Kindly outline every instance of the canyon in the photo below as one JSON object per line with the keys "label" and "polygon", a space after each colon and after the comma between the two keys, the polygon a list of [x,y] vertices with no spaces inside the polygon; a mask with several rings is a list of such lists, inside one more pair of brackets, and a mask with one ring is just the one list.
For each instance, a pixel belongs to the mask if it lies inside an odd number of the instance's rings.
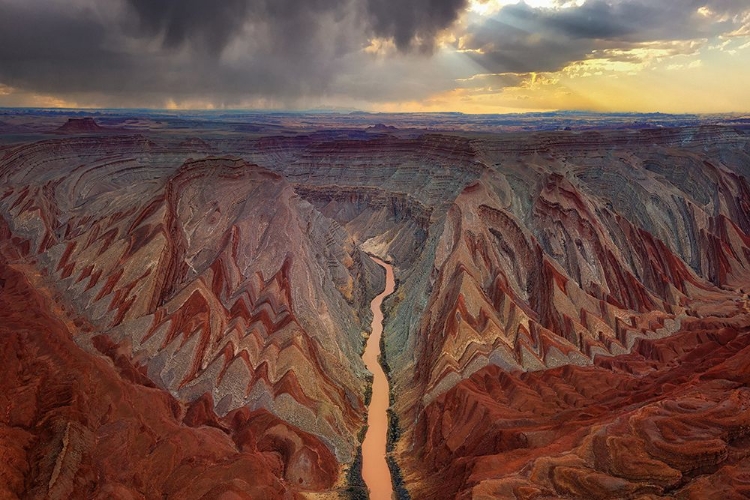
{"label": "canyon", "polygon": [[383,299],[394,291],[395,285],[392,267],[379,259],[373,258],[375,262],[386,270],[386,285],[384,291],[374,298],[371,304],[371,309],[373,317],[372,330],[368,339],[363,357],[366,367],[373,375],[370,403],[368,409],[366,434],[362,444],[362,476],[365,483],[368,487],[369,497],[373,500],[390,500],[393,495],[390,470],[386,458],[387,442],[389,395],[389,387],[386,375],[380,364],[383,314],[381,310]]}
{"label": "canyon", "polygon": [[[442,129],[436,117],[290,114],[244,117],[104,113],[93,118],[56,113],[7,111],[0,118],[0,360],[0,496],[4,498],[367,498],[367,459],[363,446],[370,402],[380,396],[385,452],[396,498],[527,499],[564,498],[746,498],[750,493],[750,129],[741,119],[671,123],[662,115],[655,124],[566,120],[554,131],[545,122],[500,126],[456,117]],[[377,339],[388,394],[374,387],[379,375],[366,339]],[[374,299],[382,297],[383,337],[371,326],[378,322]],[[388,293],[385,269],[370,256],[392,266],[394,292]]]}

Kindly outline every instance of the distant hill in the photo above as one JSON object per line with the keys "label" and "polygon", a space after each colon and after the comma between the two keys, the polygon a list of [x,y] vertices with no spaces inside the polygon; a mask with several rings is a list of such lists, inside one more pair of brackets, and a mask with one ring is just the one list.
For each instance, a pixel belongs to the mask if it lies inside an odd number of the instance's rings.
{"label": "distant hill", "polygon": [[89,117],[85,117],[83,118],[71,118],[64,124],[60,127],[56,129],[57,132],[64,133],[100,132],[106,129],[99,126],[93,118]]}
{"label": "distant hill", "polygon": [[32,130],[24,125],[17,125],[12,123],[8,123],[0,120],[0,134],[11,134],[26,133]]}

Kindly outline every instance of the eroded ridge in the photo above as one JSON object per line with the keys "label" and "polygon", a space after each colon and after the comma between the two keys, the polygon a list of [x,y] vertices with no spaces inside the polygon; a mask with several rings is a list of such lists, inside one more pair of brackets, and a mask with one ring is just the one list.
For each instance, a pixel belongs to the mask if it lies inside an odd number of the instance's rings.
{"label": "eroded ridge", "polygon": [[[747,374],[750,325],[750,136],[745,128],[726,126],[469,135],[387,131],[339,131],[272,137],[170,131],[131,135],[80,123],[64,134],[8,138],[0,147],[0,252],[7,263],[0,318],[9,339],[0,355],[9,375],[0,403],[0,429],[11,496],[87,496],[96,479],[101,486],[91,497],[214,496],[245,491],[249,469],[257,487],[252,498],[284,497],[345,488],[342,474],[354,461],[366,411],[367,370],[360,355],[371,302],[383,286],[382,272],[365,251],[397,262],[398,291],[388,298],[384,356],[390,384],[390,453],[411,498],[702,498],[750,494]],[[35,325],[27,311],[62,327]],[[112,436],[127,436],[127,447],[110,440]],[[37,295],[49,303],[35,307]]]}

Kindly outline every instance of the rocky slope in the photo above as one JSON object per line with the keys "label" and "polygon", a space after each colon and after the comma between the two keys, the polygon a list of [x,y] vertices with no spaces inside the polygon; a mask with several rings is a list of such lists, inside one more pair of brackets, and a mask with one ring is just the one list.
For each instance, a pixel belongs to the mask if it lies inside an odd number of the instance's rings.
{"label": "rocky slope", "polygon": [[[730,131],[681,130],[676,136],[614,138],[595,134],[568,134],[547,145],[544,137],[520,138],[520,142],[488,141],[474,143],[487,170],[459,193],[442,218],[431,226],[423,257],[431,263],[428,284],[409,278],[403,283],[403,298],[392,301],[390,330],[386,330],[388,361],[393,371],[396,411],[403,434],[397,450],[411,492],[417,499],[445,492],[446,478],[452,478],[453,492],[460,496],[524,498],[566,495],[593,498],[664,494],[684,486],[697,475],[687,466],[674,473],[671,482],[655,487],[651,476],[622,476],[618,468],[629,467],[690,459],[652,451],[655,445],[646,443],[648,453],[625,447],[616,454],[593,460],[587,439],[606,424],[616,436],[627,423],[634,402],[627,398],[611,401],[606,389],[630,384],[644,392],[638,399],[646,426],[655,424],[658,412],[644,406],[649,399],[669,409],[701,394],[726,410],[726,423],[713,429],[715,439],[741,443],[734,456],[719,451],[711,461],[711,471],[744,463],[746,425],[742,420],[749,410],[740,384],[730,376],[711,388],[700,383],[680,384],[680,378],[697,379],[714,365],[691,366],[685,373],[660,364],[661,355],[648,371],[659,383],[649,382],[642,373],[643,358],[629,353],[653,345],[678,352],[669,361],[691,351],[711,353],[715,362],[748,363],[743,343],[750,326],[744,295],[750,281],[749,223],[750,195],[746,176],[750,158],[746,136]],[[553,449],[565,456],[566,479],[549,479],[550,468],[535,472],[535,457],[550,457]],[[699,439],[705,429],[698,423],[681,431],[680,440]],[[683,392],[669,400],[661,385],[672,377]],[[516,468],[504,465],[518,448],[526,451]],[[424,307],[415,315],[415,298],[424,289]],[[541,382],[530,383],[523,372],[538,372]],[[685,332],[699,328],[704,335],[695,339]],[[730,353],[719,348],[737,337]],[[717,354],[712,350],[714,338],[722,338]],[[581,461],[573,463],[570,452],[579,453]],[[613,376],[613,367],[628,374]],[[667,336],[663,344],[648,343]],[[578,368],[594,363],[598,369]],[[601,407],[609,411],[597,419]],[[576,425],[561,425],[572,418]]]}
{"label": "rocky slope", "polygon": [[593,366],[583,367],[573,365],[534,372],[507,372],[495,365],[485,367],[449,390],[426,407],[414,431],[415,457],[405,460],[409,470],[423,471],[413,485],[414,498],[663,498],[745,498],[750,492],[750,446],[747,438],[750,420],[750,393],[748,389],[749,319],[747,308],[733,321],[686,322],[687,329],[665,339],[639,342],[633,353],[612,358],[598,358]]}
{"label": "rocky slope", "polygon": [[147,140],[124,138],[104,143],[90,139],[41,143],[6,151],[2,173],[4,190],[0,201],[19,263],[27,264],[43,274],[55,298],[86,329],[75,328],[74,341],[90,353],[104,353],[127,361],[130,370],[186,404],[203,399],[222,417],[238,410],[269,413],[266,425],[280,435],[269,440],[269,446],[282,456],[284,476],[300,489],[330,489],[341,473],[337,464],[349,464],[353,459],[364,412],[365,369],[359,356],[363,345],[362,326],[367,320],[366,304],[375,293],[369,258],[353,247],[344,231],[334,222],[320,215],[278,175],[244,161],[221,158],[175,163],[173,156],[155,160],[139,157],[150,144]]}
{"label": "rocky slope", "polygon": [[0,498],[41,498],[142,499],[158,497],[194,499],[209,498],[290,498],[300,483],[313,488],[329,488],[338,468],[335,457],[321,441],[263,410],[238,409],[221,419],[214,414],[209,398],[186,405],[155,386],[130,359],[102,334],[93,340],[108,356],[99,356],[83,351],[73,342],[78,332],[90,328],[60,309],[52,290],[45,288],[42,277],[31,268],[22,264],[6,224],[0,228],[0,333],[3,339],[0,348],[4,369],[0,387],[0,478]]}
{"label": "rocky slope", "polygon": [[[338,130],[273,137],[168,132],[90,137],[83,131],[64,138],[6,146],[0,152],[0,196],[6,268],[25,288],[13,291],[13,304],[33,299],[46,323],[55,323],[54,357],[81,359],[71,363],[49,362],[55,378],[79,378],[92,362],[109,385],[157,399],[170,407],[169,430],[146,425],[151,435],[184,433],[165,453],[175,485],[195,475],[210,489],[224,480],[239,486],[244,479],[217,467],[251,460],[270,496],[342,488],[341,475],[356,457],[368,377],[360,358],[370,299],[382,288],[382,277],[363,252],[375,254],[394,264],[398,288],[386,302],[385,357],[391,379],[393,458],[412,498],[543,498],[730,497],[747,493],[749,395],[747,390],[750,270],[750,139],[741,129],[713,127],[491,135],[440,135],[390,129]],[[78,492],[97,489],[90,473],[140,495],[173,494],[134,472],[126,478],[90,460],[106,442],[106,422],[129,418],[118,414],[89,421],[78,402],[105,390],[89,380],[72,399],[37,407],[24,422],[6,418],[5,427],[26,431],[29,444],[13,448],[13,492],[54,486],[54,470]],[[45,385],[23,369],[26,351],[51,349],[43,323],[25,324],[9,306],[9,333],[20,337],[3,352],[26,376],[7,380],[10,391]],[[63,461],[68,424],[95,440],[75,444],[82,466],[37,468],[40,448]],[[181,466],[191,452],[181,440],[199,440],[221,438],[220,454],[201,460],[202,476]],[[143,470],[154,446],[133,453],[132,470]],[[140,443],[141,428],[127,439]]]}

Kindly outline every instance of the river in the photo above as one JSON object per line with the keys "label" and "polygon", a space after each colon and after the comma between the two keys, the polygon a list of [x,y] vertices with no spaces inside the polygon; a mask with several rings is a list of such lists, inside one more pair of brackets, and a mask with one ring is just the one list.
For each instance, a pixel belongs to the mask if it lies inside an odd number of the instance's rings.
{"label": "river", "polygon": [[372,332],[367,342],[363,356],[366,367],[374,375],[371,400],[368,410],[368,429],[362,445],[363,464],[362,469],[363,478],[370,492],[370,500],[391,500],[393,496],[393,490],[390,472],[386,460],[386,439],[388,427],[387,410],[389,406],[389,387],[387,378],[377,358],[380,353],[380,341],[383,330],[383,314],[381,308],[384,298],[393,292],[395,288],[395,282],[392,266],[375,257],[370,258],[386,270],[386,283],[385,290],[371,301],[371,309],[373,313]]}

